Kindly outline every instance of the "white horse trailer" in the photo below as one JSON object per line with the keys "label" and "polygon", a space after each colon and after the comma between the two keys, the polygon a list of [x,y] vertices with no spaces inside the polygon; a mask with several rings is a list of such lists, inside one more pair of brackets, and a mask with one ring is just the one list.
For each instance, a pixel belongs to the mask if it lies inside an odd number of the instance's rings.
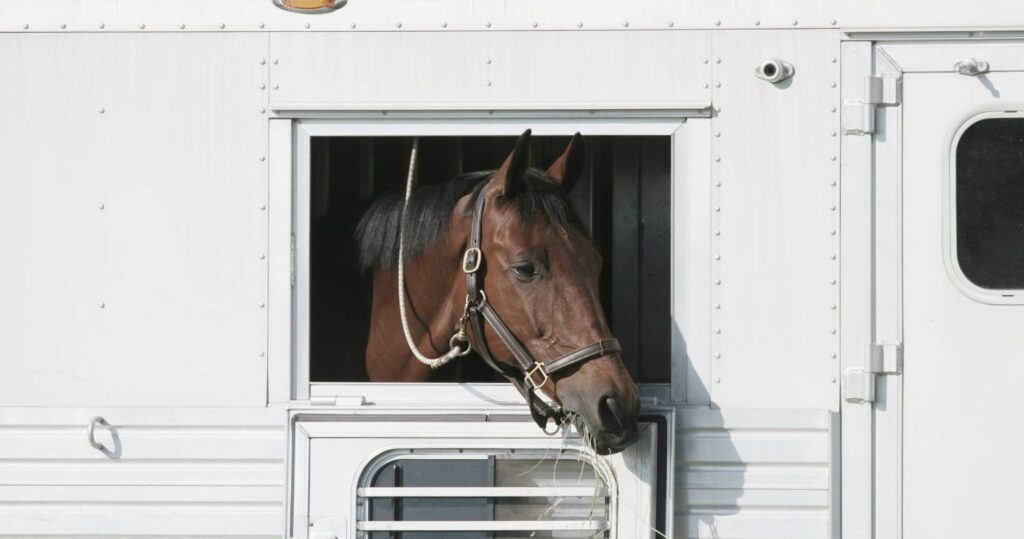
{"label": "white horse trailer", "polygon": [[[1023,442],[1013,408],[1024,374],[1024,174],[1024,13],[1016,2],[672,2],[438,0],[351,1],[308,13],[287,12],[270,0],[144,1],[8,0],[0,4],[0,101],[6,105],[0,139],[0,537],[274,537],[297,538],[656,537],[907,539],[1016,536]],[[493,167],[495,153],[526,128],[552,149],[578,130],[590,141],[589,179],[571,193],[607,260],[602,296],[644,400],[641,441],[613,458],[590,455],[574,434],[548,436],[537,429],[512,386],[475,381],[468,365],[448,383],[376,384],[359,381],[360,356],[344,350],[368,319],[345,310],[364,294],[344,249],[358,205],[403,179],[411,139],[423,137],[422,166],[440,173]]]}

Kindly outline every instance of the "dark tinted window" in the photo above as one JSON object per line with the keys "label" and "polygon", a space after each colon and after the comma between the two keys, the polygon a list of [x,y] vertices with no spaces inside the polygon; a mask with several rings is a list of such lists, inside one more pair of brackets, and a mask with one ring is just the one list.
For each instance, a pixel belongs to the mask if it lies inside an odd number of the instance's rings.
{"label": "dark tinted window", "polygon": [[1024,118],[995,118],[982,120],[968,127],[962,135],[956,148],[956,241],[957,257],[961,270],[970,281],[982,288],[1007,290],[1024,289]]}

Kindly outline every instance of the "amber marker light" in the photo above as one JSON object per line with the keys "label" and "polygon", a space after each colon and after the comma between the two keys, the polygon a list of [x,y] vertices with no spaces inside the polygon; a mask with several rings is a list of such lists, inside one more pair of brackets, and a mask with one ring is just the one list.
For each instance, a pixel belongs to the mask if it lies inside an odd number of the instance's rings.
{"label": "amber marker light", "polygon": [[340,8],[347,4],[347,0],[273,0],[274,4],[283,9],[294,12],[310,14],[331,12]]}

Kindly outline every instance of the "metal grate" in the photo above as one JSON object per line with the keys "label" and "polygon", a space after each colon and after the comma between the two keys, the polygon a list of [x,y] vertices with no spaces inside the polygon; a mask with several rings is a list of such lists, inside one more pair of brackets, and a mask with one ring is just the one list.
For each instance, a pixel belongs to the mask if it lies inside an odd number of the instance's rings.
{"label": "metal grate", "polygon": [[602,472],[582,453],[567,450],[558,455],[537,451],[484,450],[474,451],[430,450],[388,452],[371,463],[364,472],[357,493],[357,537],[368,539],[433,539],[443,537],[466,539],[534,537],[608,537],[613,490]]}

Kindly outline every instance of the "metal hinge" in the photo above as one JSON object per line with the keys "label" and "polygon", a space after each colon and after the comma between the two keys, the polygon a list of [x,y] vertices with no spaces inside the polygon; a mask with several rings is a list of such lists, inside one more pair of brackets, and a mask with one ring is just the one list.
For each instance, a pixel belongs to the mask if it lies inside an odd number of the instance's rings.
{"label": "metal hinge", "polygon": [[877,76],[867,76],[862,97],[845,100],[843,106],[843,116],[842,121],[844,134],[853,135],[868,135],[876,132],[875,115],[878,107],[893,106],[899,105],[901,101],[902,85],[901,76],[896,74],[888,74]]}
{"label": "metal hinge", "polygon": [[296,280],[296,238],[294,234],[291,234],[290,239],[290,279],[291,287],[294,288]]}
{"label": "metal hinge", "polygon": [[879,375],[901,374],[902,370],[903,355],[901,343],[875,343],[868,346],[866,361],[866,367],[848,367],[844,372],[845,400],[852,403],[866,403],[875,401],[876,380]]}

